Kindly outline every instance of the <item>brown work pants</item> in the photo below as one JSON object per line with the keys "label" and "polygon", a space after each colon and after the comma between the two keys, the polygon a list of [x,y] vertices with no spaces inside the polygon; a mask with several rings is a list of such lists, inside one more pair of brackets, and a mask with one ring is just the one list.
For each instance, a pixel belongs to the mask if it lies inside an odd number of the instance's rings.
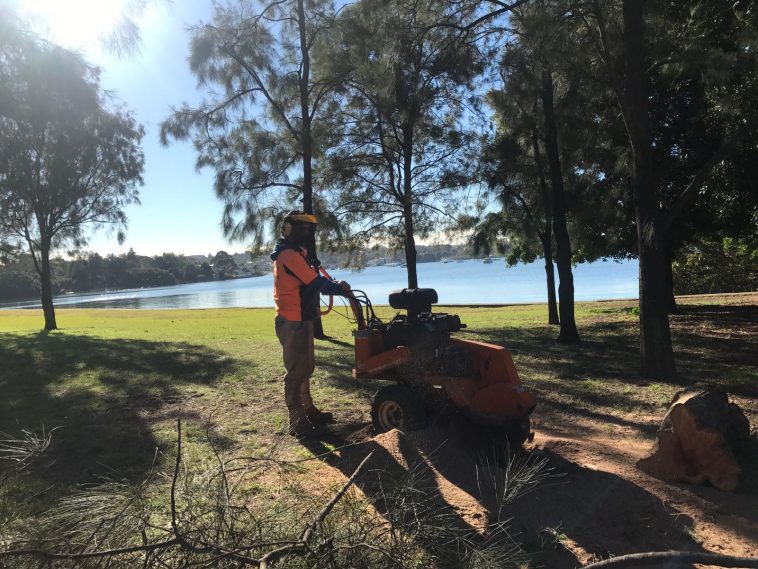
{"label": "brown work pants", "polygon": [[285,402],[290,412],[290,417],[301,416],[305,409],[312,408],[313,404],[310,392],[310,378],[315,368],[313,321],[290,321],[280,316],[275,317],[275,330],[283,351],[283,361],[286,372],[284,379]]}

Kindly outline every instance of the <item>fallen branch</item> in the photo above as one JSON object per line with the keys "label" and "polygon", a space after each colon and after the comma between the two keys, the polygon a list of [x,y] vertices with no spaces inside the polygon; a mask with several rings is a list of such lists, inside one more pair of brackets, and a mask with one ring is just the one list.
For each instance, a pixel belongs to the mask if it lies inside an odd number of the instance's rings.
{"label": "fallen branch", "polygon": [[318,527],[322,524],[326,517],[355,481],[359,473],[374,453],[370,452],[363,460],[338,492],[324,507],[318,515],[304,531],[299,542],[269,552],[260,559],[259,564],[259,569],[267,569],[269,563],[271,563],[291,553],[298,551],[304,551],[308,549],[308,543],[312,535]]}
{"label": "fallen branch", "polygon": [[[356,480],[360,472],[374,453],[369,453],[335,495],[326,503],[313,520],[302,532],[298,540],[254,544],[225,548],[221,543],[207,543],[191,539],[181,531],[177,506],[176,493],[182,458],[182,434],[181,421],[177,419],[177,453],[171,481],[170,500],[171,529],[168,533],[170,538],[162,541],[99,551],[61,552],[53,552],[38,548],[17,549],[0,551],[0,558],[23,557],[34,556],[48,562],[56,560],[80,560],[115,557],[123,555],[143,553],[149,555],[174,548],[180,551],[186,551],[197,554],[209,554],[214,556],[211,562],[227,558],[238,562],[241,567],[250,565],[265,569],[271,564],[292,554],[303,554],[312,551],[311,542],[315,533]],[[241,553],[267,546],[275,545],[279,546],[258,559],[246,556]]]}
{"label": "fallen branch", "polygon": [[585,565],[582,569],[599,569],[609,567],[630,567],[638,565],[659,565],[668,564],[673,562],[678,564],[693,563],[729,568],[758,568],[758,559],[722,555],[703,552],[671,551],[664,552],[649,552],[624,555]]}

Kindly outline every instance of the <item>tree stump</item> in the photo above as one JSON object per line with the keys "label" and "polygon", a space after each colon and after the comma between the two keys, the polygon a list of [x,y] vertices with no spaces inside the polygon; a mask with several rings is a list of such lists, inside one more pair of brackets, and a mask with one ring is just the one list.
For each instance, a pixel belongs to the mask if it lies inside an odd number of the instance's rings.
{"label": "tree stump", "polygon": [[721,388],[705,384],[697,384],[677,393],[672,402],[657,434],[657,440],[648,456],[639,460],[636,465],[645,472],[668,482],[681,481],[700,484],[707,481],[720,490],[733,491],[739,484],[742,470],[732,451],[734,444],[750,437],[750,426],[747,418],[737,405],[729,402],[728,394]]}

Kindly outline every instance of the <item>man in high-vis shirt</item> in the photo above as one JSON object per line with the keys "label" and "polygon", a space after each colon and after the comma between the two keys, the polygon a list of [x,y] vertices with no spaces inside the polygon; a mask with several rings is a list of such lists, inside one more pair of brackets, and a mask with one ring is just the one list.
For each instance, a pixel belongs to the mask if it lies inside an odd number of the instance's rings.
{"label": "man in high-vis shirt", "polygon": [[283,360],[286,372],[284,379],[285,402],[289,413],[289,433],[296,436],[314,436],[322,433],[326,424],[335,422],[332,413],[319,411],[314,405],[310,391],[310,379],[315,367],[313,321],[319,316],[320,294],[349,296],[350,286],[345,282],[336,283],[319,274],[318,270],[308,260],[305,245],[314,238],[317,221],[315,216],[298,211],[291,211],[284,218],[281,235],[272,254],[274,281],[274,297],[276,308],[275,330],[283,351]]}

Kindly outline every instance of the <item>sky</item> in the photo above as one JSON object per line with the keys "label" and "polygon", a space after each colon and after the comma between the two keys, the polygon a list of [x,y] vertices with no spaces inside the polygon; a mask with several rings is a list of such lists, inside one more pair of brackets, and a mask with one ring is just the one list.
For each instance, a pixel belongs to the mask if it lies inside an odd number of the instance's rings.
{"label": "sky", "polygon": [[101,254],[126,253],[130,248],[142,255],[159,255],[165,252],[184,254],[214,254],[218,251],[239,252],[245,249],[244,243],[227,243],[220,228],[222,204],[214,195],[211,170],[195,171],[195,154],[191,143],[172,143],[167,149],[159,143],[159,125],[170,113],[170,106],[180,106],[183,102],[196,103],[203,96],[188,68],[189,36],[187,26],[211,20],[212,4],[209,0],[157,0],[149,4],[137,21],[141,28],[142,42],[140,53],[120,58],[103,49],[101,39],[113,26],[125,0],[17,0],[23,12],[34,16],[39,30],[55,42],[81,52],[89,62],[102,68],[101,86],[132,111],[146,130],[142,145],[145,156],[144,185],[140,190],[141,205],[126,207],[129,224],[125,242],[119,245],[114,234],[101,230],[94,234],[87,249]]}

